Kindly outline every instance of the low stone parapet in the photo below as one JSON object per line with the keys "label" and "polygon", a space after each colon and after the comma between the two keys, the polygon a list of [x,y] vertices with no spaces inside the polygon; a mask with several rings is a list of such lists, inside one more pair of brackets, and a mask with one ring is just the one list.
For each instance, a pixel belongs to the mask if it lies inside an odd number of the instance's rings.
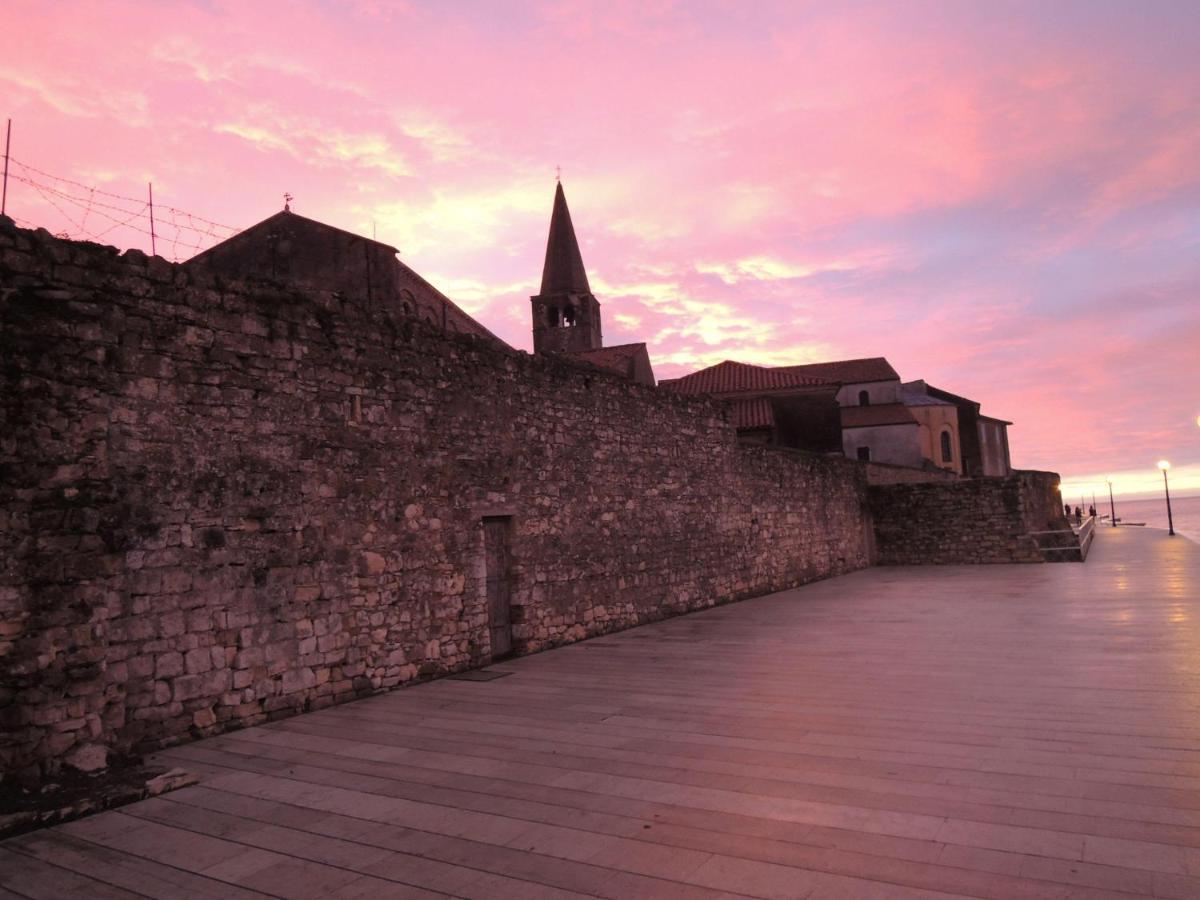
{"label": "low stone parapet", "polygon": [[876,562],[889,565],[1037,562],[1048,561],[1034,533],[1053,532],[1078,543],[1058,508],[1057,474],[1031,471],[1018,471],[1005,478],[980,478],[905,484],[871,485],[869,494],[876,544]]}

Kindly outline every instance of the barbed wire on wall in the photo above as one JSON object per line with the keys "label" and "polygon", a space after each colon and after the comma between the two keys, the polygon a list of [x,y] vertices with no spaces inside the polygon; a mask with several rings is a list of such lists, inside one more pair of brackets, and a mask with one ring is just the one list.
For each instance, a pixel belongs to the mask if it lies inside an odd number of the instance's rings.
{"label": "barbed wire on wall", "polygon": [[[60,216],[65,228],[55,232],[58,237],[111,243],[114,235],[126,229],[151,238],[164,252],[159,254],[175,262],[181,261],[237,233],[239,229],[170,206],[154,205],[152,210],[149,200],[130,197],[52,174],[10,156],[9,181],[24,185]],[[26,219],[13,216],[14,221],[23,227],[38,227]]]}

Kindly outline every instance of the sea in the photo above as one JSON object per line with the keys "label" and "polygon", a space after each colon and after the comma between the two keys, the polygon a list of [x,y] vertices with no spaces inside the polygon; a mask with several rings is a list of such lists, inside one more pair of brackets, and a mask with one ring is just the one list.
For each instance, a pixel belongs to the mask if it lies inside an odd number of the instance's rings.
{"label": "sea", "polygon": [[[1117,518],[1129,522],[1145,522],[1146,526],[1166,530],[1168,526],[1167,510],[1165,496],[1154,499],[1123,499],[1117,496],[1115,503]],[[1172,516],[1176,532],[1200,544],[1200,496],[1177,497],[1173,495],[1171,499]],[[1106,493],[1102,501],[1098,494],[1096,498],[1097,513],[1101,516],[1109,515],[1109,499]],[[1085,499],[1090,504],[1091,496]],[[1101,524],[1107,524],[1107,518]]]}

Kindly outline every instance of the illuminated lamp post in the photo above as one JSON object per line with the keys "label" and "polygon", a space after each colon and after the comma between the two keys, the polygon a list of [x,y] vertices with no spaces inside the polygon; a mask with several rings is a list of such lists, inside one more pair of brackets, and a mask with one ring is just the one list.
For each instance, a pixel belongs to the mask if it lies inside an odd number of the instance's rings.
{"label": "illuminated lamp post", "polygon": [[1166,498],[1168,516],[1169,532],[1169,536],[1174,536],[1173,523],[1169,491],[1168,477],[1167,473],[1170,468],[1170,463],[1166,460],[1159,460],[1158,467],[1162,470],[1164,479],[1164,487]]}
{"label": "illuminated lamp post", "polygon": [[1111,527],[1116,527],[1117,521],[1115,514],[1115,503],[1113,497],[1113,479],[1110,477],[1106,478],[1110,496],[1110,523]]}

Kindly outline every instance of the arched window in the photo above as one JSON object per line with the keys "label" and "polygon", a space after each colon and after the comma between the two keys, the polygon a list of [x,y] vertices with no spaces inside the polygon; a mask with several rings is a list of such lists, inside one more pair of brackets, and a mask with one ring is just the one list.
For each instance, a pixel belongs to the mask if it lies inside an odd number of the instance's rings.
{"label": "arched window", "polygon": [[945,463],[953,463],[953,450],[951,433],[948,429],[944,429],[941,433],[940,438],[940,445],[942,461]]}
{"label": "arched window", "polygon": [[861,390],[858,395],[859,406],[870,406],[870,395],[868,390]]}
{"label": "arched window", "polygon": [[573,306],[567,306],[563,308],[562,315],[562,323],[563,327],[574,327],[576,324],[576,313]]}
{"label": "arched window", "polygon": [[547,316],[547,324],[554,327],[559,325],[559,309],[555,306],[548,306],[546,310]]}

